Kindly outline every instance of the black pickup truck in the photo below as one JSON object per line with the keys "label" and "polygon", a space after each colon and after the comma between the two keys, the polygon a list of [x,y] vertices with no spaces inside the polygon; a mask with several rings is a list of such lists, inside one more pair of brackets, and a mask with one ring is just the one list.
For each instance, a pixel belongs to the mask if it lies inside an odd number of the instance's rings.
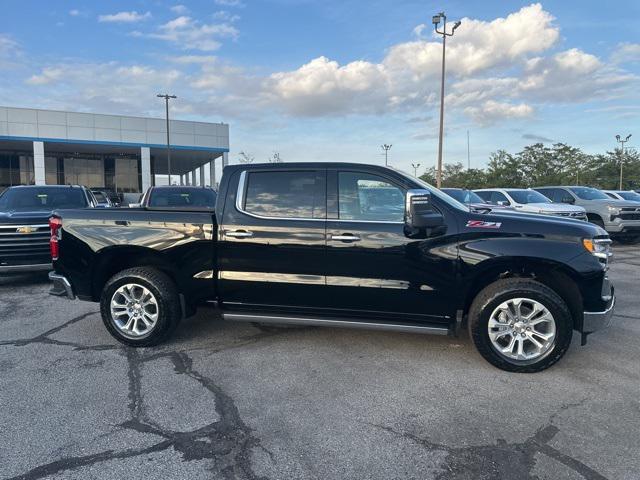
{"label": "black pickup truck", "polygon": [[191,315],[200,302],[215,302],[226,320],[264,323],[338,326],[436,334],[457,334],[465,323],[480,354],[495,366],[508,371],[527,372],[541,371],[558,361],[569,348],[574,330],[585,336],[609,324],[616,298],[607,277],[610,241],[604,229],[575,220],[518,213],[476,212],[427,184],[396,170],[377,166],[342,163],[288,163],[226,166],[214,209],[186,206],[181,210],[150,206],[128,210],[72,210],[51,217],[54,272],[50,276],[53,284],[51,293],[100,303],[104,325],[117,340],[131,346],[152,346],[167,338],[181,318]]}

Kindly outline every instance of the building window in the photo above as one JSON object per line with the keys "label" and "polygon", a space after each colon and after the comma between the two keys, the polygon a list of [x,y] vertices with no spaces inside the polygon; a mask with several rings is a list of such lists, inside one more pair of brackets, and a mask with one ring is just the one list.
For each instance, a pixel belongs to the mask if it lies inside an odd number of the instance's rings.
{"label": "building window", "polygon": [[23,152],[0,152],[0,191],[15,185],[29,185],[35,183],[34,172],[33,157]]}

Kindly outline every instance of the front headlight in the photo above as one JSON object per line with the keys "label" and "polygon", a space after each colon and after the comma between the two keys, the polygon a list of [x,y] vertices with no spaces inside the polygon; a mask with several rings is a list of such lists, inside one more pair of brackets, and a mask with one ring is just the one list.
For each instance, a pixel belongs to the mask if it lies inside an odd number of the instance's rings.
{"label": "front headlight", "polygon": [[620,214],[621,209],[619,207],[613,206],[607,206],[608,210],[611,215],[616,215]]}
{"label": "front headlight", "polygon": [[583,243],[584,248],[595,256],[604,260],[607,261],[611,256],[610,248],[611,240],[607,238],[598,238],[594,239],[583,239],[582,243]]}

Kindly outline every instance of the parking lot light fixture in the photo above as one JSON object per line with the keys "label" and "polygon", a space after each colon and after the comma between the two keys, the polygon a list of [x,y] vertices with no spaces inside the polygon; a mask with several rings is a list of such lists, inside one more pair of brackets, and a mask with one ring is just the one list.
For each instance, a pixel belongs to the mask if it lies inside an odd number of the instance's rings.
{"label": "parking lot light fixture", "polygon": [[620,135],[616,135],[617,142],[621,144],[620,168],[619,186],[619,190],[623,190],[623,167],[625,155],[625,143],[628,142],[632,135],[630,134],[626,136],[623,140]]}
{"label": "parking lot light fixture", "polygon": [[391,144],[385,144],[381,145],[381,147],[384,151],[385,159],[385,166],[388,166],[388,152],[392,146]]}
{"label": "parking lot light fixture", "polygon": [[420,163],[414,164],[416,163],[412,163],[412,166],[414,170],[414,177],[418,178],[417,177],[417,170],[420,166],[421,165]]}
{"label": "parking lot light fixture", "polygon": [[[461,25],[461,21],[455,22],[452,29],[448,34],[447,30],[445,12],[441,12],[431,18],[436,33],[443,37],[442,46],[441,84],[440,107],[439,141],[438,146],[438,160],[436,172],[436,186],[441,189],[442,171],[443,130],[444,118],[444,99],[445,77],[445,63],[446,41],[446,36],[453,36],[456,29]],[[442,30],[437,29],[441,21],[442,23]]]}
{"label": "parking lot light fixture", "polygon": [[170,139],[169,116],[169,99],[175,99],[178,97],[174,95],[164,94],[157,94],[157,97],[165,99],[166,115],[166,123],[167,145],[167,154],[168,168],[167,166],[168,174],[168,185],[171,185],[171,156]]}

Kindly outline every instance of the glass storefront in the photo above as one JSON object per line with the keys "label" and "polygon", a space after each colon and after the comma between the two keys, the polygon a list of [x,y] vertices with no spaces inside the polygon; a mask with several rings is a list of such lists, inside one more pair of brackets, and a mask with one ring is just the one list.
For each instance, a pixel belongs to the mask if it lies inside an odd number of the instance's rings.
{"label": "glass storefront", "polygon": [[0,151],[0,191],[14,185],[29,185],[35,183],[33,160],[33,156],[23,152]]}
{"label": "glass storefront", "polygon": [[[141,161],[139,155],[109,155],[47,152],[45,159],[45,184],[75,184],[84,185],[90,188],[100,187],[123,193],[136,193],[141,191],[142,182],[141,175]],[[20,152],[0,151],[0,191],[14,185],[27,185],[35,183],[33,155],[28,152]]]}

